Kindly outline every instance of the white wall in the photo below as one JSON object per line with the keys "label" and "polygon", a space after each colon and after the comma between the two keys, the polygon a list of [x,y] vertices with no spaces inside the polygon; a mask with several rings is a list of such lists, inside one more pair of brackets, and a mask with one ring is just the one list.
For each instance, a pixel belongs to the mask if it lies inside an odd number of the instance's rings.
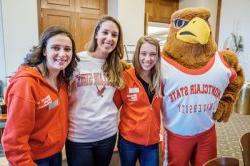
{"label": "white wall", "polygon": [[137,40],[143,35],[144,35],[144,16],[145,4],[145,0],[109,0],[108,3],[109,3],[108,8],[108,14],[117,17],[121,24],[123,30],[124,38],[124,44],[136,44]]}
{"label": "white wall", "polygon": [[118,17],[118,0],[108,0],[108,15],[110,15],[116,18]]}
{"label": "white wall", "polygon": [[246,80],[250,81],[250,35],[249,31],[250,23],[250,9],[249,11],[250,1],[248,0],[243,0],[239,1],[231,0],[224,0],[222,2],[221,15],[221,19],[219,35],[219,47],[221,50],[226,39],[226,38],[230,37],[230,33],[235,33],[242,36],[243,38],[243,52],[238,53],[238,56],[243,67],[246,78]]}
{"label": "white wall", "polygon": [[[12,74],[16,69],[23,61],[23,59],[32,46],[38,44],[38,27],[37,4],[37,0],[24,0],[20,1],[12,0],[1,0],[2,6],[2,21],[3,27],[4,52],[6,64],[6,73],[4,73],[4,77]],[[2,77],[3,72],[0,76]]]}
{"label": "white wall", "polygon": [[211,15],[209,21],[212,28],[213,35],[215,36],[216,23],[217,9],[217,0],[179,0],[179,7],[180,9],[188,7],[205,7],[209,9],[211,13]]}
{"label": "white wall", "polygon": [[5,69],[5,64],[4,49],[4,40],[3,35],[4,37],[3,31],[2,16],[2,1],[0,1],[0,80],[4,80],[5,81],[6,70]]}

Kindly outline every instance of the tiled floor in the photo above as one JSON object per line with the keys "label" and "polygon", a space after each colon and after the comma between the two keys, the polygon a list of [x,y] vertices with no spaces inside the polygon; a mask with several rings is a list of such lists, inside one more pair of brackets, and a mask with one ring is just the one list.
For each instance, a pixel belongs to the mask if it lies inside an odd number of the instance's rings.
{"label": "tiled floor", "polygon": [[218,140],[218,156],[230,156],[238,158],[240,161],[240,165],[244,166],[243,165],[243,163],[241,151],[239,144],[239,140],[241,135],[245,133],[250,132],[250,115],[243,115],[235,113],[233,113],[231,117],[229,122],[225,123],[218,123],[216,124]]}
{"label": "tiled floor", "polygon": [[[229,122],[225,123],[216,123],[217,134],[218,138],[218,156],[229,156],[238,158],[240,161],[240,165],[243,166],[243,164],[241,152],[239,144],[239,140],[241,135],[247,132],[250,132],[250,115],[243,115],[235,113],[233,113],[231,117]],[[118,159],[117,154],[114,154],[114,157],[111,165],[114,166],[118,166]],[[2,149],[0,146],[0,158],[4,156],[3,151],[2,153]],[[64,161],[63,166],[67,166],[66,161]],[[6,166],[1,163],[1,158],[0,161],[0,166]]]}

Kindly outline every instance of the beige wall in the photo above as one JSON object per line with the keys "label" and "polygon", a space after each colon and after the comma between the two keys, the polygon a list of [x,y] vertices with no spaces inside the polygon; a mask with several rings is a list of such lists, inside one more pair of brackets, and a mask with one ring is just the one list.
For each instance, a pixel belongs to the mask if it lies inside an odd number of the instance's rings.
{"label": "beige wall", "polygon": [[144,19],[145,1],[143,0],[109,0],[108,3],[109,3],[108,8],[108,13],[118,18],[121,24],[123,29],[124,39],[124,44],[136,44],[137,41],[139,37],[141,37],[144,33]]}
{"label": "beige wall", "polygon": [[[22,62],[26,54],[32,46],[38,44],[38,28],[37,5],[37,0],[24,0],[20,1],[12,0],[1,0],[2,10],[2,22],[4,46],[4,55],[0,54],[2,59],[3,55],[5,57],[6,67],[6,72],[3,77],[11,75]],[[1,69],[2,71],[2,66]]]}
{"label": "beige wall", "polygon": [[231,0],[224,0],[226,1],[222,1],[220,29],[219,34],[219,48],[222,49],[224,44],[225,44],[226,39],[230,37],[232,32],[233,33],[242,36],[243,44],[243,51],[238,53],[238,55],[240,62],[243,67],[245,75],[247,81],[250,81],[250,35],[249,31],[250,23],[250,9],[249,11],[250,1],[248,0],[243,0],[239,1]]}
{"label": "beige wall", "polygon": [[128,44],[136,44],[137,41],[139,37],[141,37],[144,33],[144,18],[145,4],[145,0],[120,0],[119,3],[118,13],[118,17],[121,22],[122,26],[124,30],[125,36],[125,43]]}
{"label": "beige wall", "polygon": [[0,80],[5,80],[6,71],[5,67],[5,63],[4,48],[4,42],[3,33],[2,14],[2,1],[0,1]]}

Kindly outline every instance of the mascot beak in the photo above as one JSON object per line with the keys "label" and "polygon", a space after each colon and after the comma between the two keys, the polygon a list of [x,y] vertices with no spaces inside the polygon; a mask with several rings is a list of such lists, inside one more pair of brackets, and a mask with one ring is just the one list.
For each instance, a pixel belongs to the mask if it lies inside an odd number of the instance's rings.
{"label": "mascot beak", "polygon": [[207,43],[209,39],[210,35],[210,28],[208,24],[205,20],[198,17],[195,17],[185,26],[177,32],[177,34],[176,38],[185,42],[194,44],[199,43],[203,45]]}

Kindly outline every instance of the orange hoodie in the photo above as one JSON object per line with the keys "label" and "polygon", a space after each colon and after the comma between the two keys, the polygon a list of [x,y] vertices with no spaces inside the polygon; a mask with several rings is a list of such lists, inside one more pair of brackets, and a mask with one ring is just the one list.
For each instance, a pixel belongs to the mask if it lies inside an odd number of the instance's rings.
{"label": "orange hoodie", "polygon": [[151,104],[150,103],[146,92],[141,82],[137,78],[135,74],[135,70],[132,68],[125,71],[124,72],[123,76],[126,83],[125,88],[121,90],[117,90],[114,96],[114,101],[118,108],[121,106],[119,129],[119,133],[120,133],[122,137],[131,142],[142,145],[151,145],[159,142],[160,128],[160,114],[162,103],[162,97],[157,96],[155,95]]}
{"label": "orange hoodie", "polygon": [[61,151],[64,145],[66,139],[68,128],[68,93],[66,84],[60,84],[58,91],[52,88],[35,68],[22,66],[18,70],[12,78],[6,92],[5,100],[7,107],[7,121],[2,140],[3,148],[7,158],[12,166],[30,166],[37,165],[32,161],[35,160],[45,158]]}

